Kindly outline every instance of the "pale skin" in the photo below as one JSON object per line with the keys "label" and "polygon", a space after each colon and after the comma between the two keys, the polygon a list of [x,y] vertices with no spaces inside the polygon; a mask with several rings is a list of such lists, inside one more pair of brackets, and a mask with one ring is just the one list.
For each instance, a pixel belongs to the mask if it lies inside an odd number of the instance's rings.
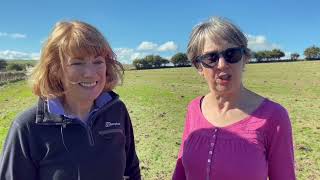
{"label": "pale skin", "polygon": [[[204,77],[207,82],[210,91],[204,98],[201,105],[203,115],[210,123],[217,127],[225,127],[233,124],[237,122],[242,120],[250,115],[261,103],[264,99],[263,97],[245,88],[242,83],[242,76],[244,67],[247,60],[242,56],[242,60],[234,64],[230,64],[225,61],[223,57],[220,57],[218,64],[212,68],[208,68],[201,66],[198,70],[199,74]],[[230,44],[224,42],[216,44],[210,40],[207,40],[204,45],[204,49],[203,54],[213,51],[221,51],[232,47],[236,47],[236,45]],[[219,77],[226,75],[231,76],[227,80],[223,80]]]}
{"label": "pale skin", "polygon": [[82,120],[87,119],[89,113],[93,105],[95,99],[103,92],[106,82],[106,66],[105,59],[100,56],[96,57],[87,57],[82,59],[74,58],[69,58],[65,64],[63,68],[63,75],[62,80],[65,92],[65,94],[62,100],[65,112],[70,115],[73,115],[77,117]]}

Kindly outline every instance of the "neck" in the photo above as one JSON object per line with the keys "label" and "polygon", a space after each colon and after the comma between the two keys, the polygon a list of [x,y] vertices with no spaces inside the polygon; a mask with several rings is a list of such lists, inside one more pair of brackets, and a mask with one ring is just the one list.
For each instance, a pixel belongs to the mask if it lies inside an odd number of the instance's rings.
{"label": "neck", "polygon": [[210,92],[208,95],[208,100],[210,104],[213,104],[212,108],[213,107],[215,107],[217,111],[218,112],[222,113],[226,112],[231,109],[240,108],[243,101],[246,96],[247,92],[247,91],[242,85],[239,90],[239,91],[231,93],[225,94],[218,94],[214,92]]}
{"label": "neck", "polygon": [[81,119],[79,120],[85,120],[87,117],[90,111],[93,104],[93,102],[83,102],[75,101],[67,97],[66,97],[63,102],[64,109],[66,114],[72,115],[77,117]]}

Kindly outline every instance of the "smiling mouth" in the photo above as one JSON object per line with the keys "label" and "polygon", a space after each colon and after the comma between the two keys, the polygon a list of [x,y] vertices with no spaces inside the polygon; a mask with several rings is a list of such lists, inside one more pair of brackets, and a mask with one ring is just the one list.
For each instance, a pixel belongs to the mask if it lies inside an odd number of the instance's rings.
{"label": "smiling mouth", "polygon": [[78,84],[84,87],[94,87],[97,83],[97,81],[93,82],[81,82]]}

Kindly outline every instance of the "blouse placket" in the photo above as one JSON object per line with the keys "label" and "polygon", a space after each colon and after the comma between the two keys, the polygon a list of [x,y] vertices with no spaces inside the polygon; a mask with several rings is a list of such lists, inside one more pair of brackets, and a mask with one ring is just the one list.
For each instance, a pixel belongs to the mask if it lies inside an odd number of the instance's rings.
{"label": "blouse placket", "polygon": [[206,176],[207,178],[205,179],[210,180],[210,173],[213,161],[214,156],[213,158],[214,151],[216,144],[216,139],[218,131],[218,129],[217,128],[213,129],[210,139],[209,143],[210,143],[208,154],[207,165],[207,169],[206,173],[207,172]]}

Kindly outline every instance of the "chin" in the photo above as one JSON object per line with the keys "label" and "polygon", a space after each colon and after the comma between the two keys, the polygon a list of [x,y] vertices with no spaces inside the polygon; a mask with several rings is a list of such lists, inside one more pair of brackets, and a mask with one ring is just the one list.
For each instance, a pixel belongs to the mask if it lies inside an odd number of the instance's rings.
{"label": "chin", "polygon": [[216,85],[218,86],[213,86],[215,87],[211,88],[211,92],[212,91],[216,94],[228,94],[233,92],[234,91],[231,87],[227,86],[222,86]]}

